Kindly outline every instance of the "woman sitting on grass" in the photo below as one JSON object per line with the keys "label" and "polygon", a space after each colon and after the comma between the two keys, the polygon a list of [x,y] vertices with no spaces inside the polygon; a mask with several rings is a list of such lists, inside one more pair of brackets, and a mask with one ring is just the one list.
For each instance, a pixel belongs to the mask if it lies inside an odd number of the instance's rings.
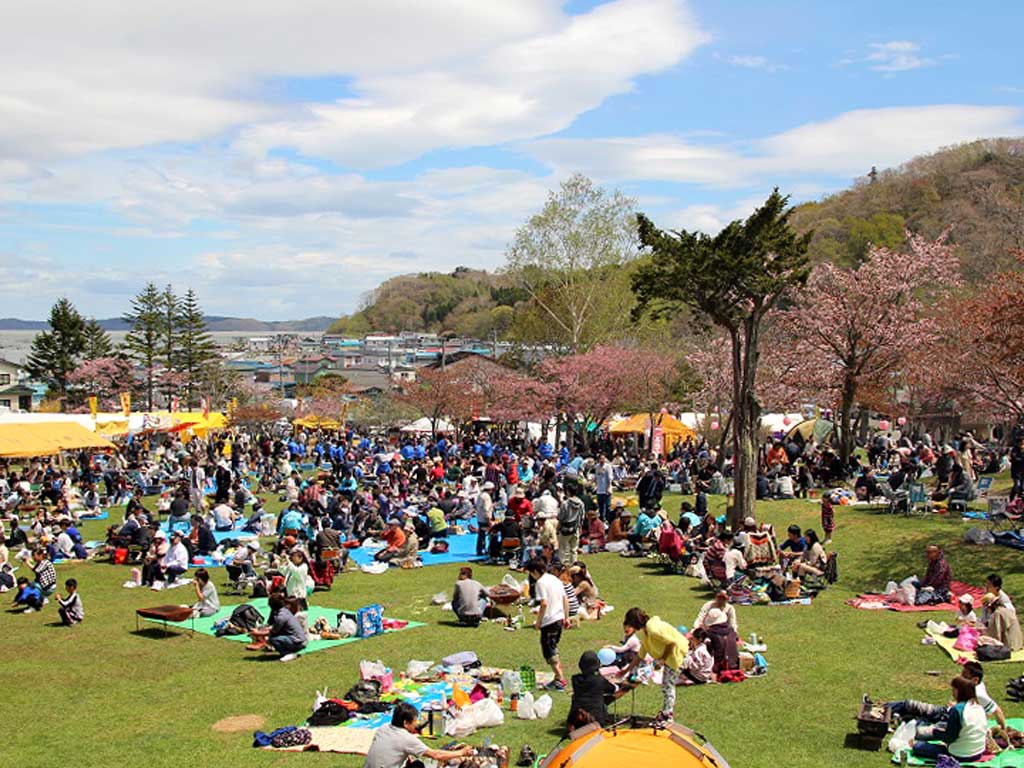
{"label": "woman sitting on grass", "polygon": [[917,757],[936,759],[942,755],[951,755],[961,762],[974,762],[984,754],[987,729],[987,716],[984,709],[976,697],[976,685],[962,676],[951,679],[953,699],[947,714],[945,726],[934,731],[933,735],[940,743],[921,741],[913,743],[912,754]]}

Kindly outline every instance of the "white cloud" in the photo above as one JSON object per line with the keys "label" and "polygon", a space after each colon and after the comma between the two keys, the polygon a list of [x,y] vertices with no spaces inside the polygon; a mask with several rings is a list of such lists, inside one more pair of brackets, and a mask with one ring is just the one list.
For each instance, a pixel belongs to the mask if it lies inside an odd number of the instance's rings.
{"label": "white cloud", "polygon": [[727,187],[771,182],[776,179],[815,175],[843,179],[864,173],[870,166],[887,167],[897,165],[913,157],[949,145],[984,137],[1018,135],[1024,131],[1024,109],[1006,106],[938,105],[919,107],[898,107],[846,112],[828,120],[806,124],[772,136],[744,142],[705,144],[667,134],[595,139],[544,139],[524,144],[526,153],[560,171],[579,170],[603,181],[654,180]]}
{"label": "white cloud", "polygon": [[731,65],[749,69],[762,70],[772,73],[789,68],[784,65],[775,63],[763,56],[757,55],[735,55],[730,57],[726,60]]}
{"label": "white cloud", "polygon": [[[842,59],[839,65],[867,64],[871,70],[885,73],[890,76],[895,73],[909,71],[935,65],[938,60],[920,55],[920,45],[914,42],[905,40],[894,40],[886,42],[869,44],[867,54],[863,56],[853,56]],[[956,58],[956,54],[945,54],[938,59],[945,59]]]}
{"label": "white cloud", "polygon": [[[0,35],[0,154],[22,161],[45,161],[103,150],[200,140],[268,122],[267,128],[246,132],[246,144],[260,149],[280,144],[362,165],[385,163],[443,146],[488,143],[556,130],[611,95],[628,89],[636,76],[671,66],[705,38],[676,0],[614,0],[582,16],[566,16],[557,0],[434,0],[424,4],[401,0],[297,0],[284,4],[264,0],[127,4],[113,0],[73,4],[42,0],[6,8]],[[267,86],[293,78],[345,77],[346,97],[334,103],[290,106]]]}
{"label": "white cloud", "polygon": [[614,0],[582,15],[569,17],[545,33],[499,45],[454,67],[359,78],[353,85],[357,97],[312,106],[298,119],[254,126],[243,132],[238,146],[260,154],[273,147],[291,147],[307,155],[328,157],[353,167],[374,167],[408,160],[432,149],[494,144],[556,132],[570,125],[581,113],[596,107],[610,96],[630,90],[636,77],[671,67],[708,38],[675,0]]}

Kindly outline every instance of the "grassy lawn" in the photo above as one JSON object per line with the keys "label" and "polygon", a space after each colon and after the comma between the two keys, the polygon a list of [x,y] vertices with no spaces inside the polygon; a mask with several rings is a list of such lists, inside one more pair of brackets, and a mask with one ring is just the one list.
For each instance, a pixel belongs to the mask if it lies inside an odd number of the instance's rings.
{"label": "grassy lawn", "polygon": [[[290,664],[257,661],[239,645],[203,636],[135,634],[134,608],[168,602],[192,602],[189,587],[163,593],[122,589],[128,567],[86,563],[58,566],[58,579],[78,578],[86,609],[86,623],[71,630],[53,625],[57,614],[52,604],[42,613],[23,617],[6,612],[13,594],[5,594],[0,630],[6,688],[0,700],[4,737],[2,765],[35,767],[53,764],[55,754],[70,754],[80,766],[146,765],[152,768],[191,765],[272,766],[359,766],[363,759],[334,755],[278,753],[252,749],[250,733],[217,733],[211,726],[227,716],[254,714],[264,717],[269,728],[302,722],[319,687],[340,695],[355,681],[360,658],[379,658],[399,671],[412,658],[436,660],[458,650],[475,650],[487,665],[542,667],[536,631],[508,632],[493,624],[472,630],[447,625],[451,615],[428,605],[433,593],[450,590],[457,568],[444,566],[372,576],[348,573],[336,580],[333,592],[316,594],[317,604],[351,609],[376,600],[385,604],[389,616],[427,622],[429,626],[305,656]],[[956,578],[978,584],[992,570],[1001,571],[1010,595],[1024,595],[1020,553],[1003,547],[970,547],[959,543],[967,525],[941,517],[909,519],[837,507],[840,582],[807,607],[738,607],[741,635],[755,631],[767,638],[769,677],[737,684],[678,689],[677,719],[706,735],[735,768],[766,766],[883,766],[889,755],[844,749],[861,693],[945,702],[956,667],[939,649],[920,645],[919,615],[853,610],[842,602],[863,589],[879,588],[889,579],[924,573],[924,544],[934,541],[945,547]],[[572,670],[581,652],[620,638],[623,611],[636,604],[675,623],[690,624],[706,593],[695,580],[663,574],[652,562],[604,554],[588,559],[604,597],[617,608],[609,617],[565,634],[561,651]],[[470,737],[471,744],[487,738],[517,747],[526,742],[543,754],[559,740],[570,697],[558,693],[549,720],[529,723],[514,720]],[[804,502],[766,502],[759,506],[758,515],[782,530],[790,523],[818,528],[818,506]],[[989,690],[1000,700],[1006,680],[1023,671],[1017,665],[989,665]],[[661,694],[653,685],[636,695],[636,708],[647,715],[656,713]],[[500,568],[480,568],[484,583],[496,583],[504,573]],[[105,523],[90,523],[83,532],[86,538],[100,538]],[[1003,701],[1008,716],[1024,716],[1024,706]],[[619,713],[628,711],[629,698],[620,701]]]}

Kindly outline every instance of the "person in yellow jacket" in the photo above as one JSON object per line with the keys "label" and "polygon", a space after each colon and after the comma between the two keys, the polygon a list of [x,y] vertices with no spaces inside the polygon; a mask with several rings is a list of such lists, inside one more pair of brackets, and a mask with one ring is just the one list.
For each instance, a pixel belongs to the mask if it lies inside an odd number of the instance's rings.
{"label": "person in yellow jacket", "polygon": [[670,722],[674,717],[674,710],[676,698],[676,682],[688,648],[688,641],[674,626],[656,616],[650,617],[641,608],[633,607],[626,612],[623,625],[634,630],[641,643],[641,653],[635,658],[626,671],[630,671],[639,665],[645,655],[651,656],[662,669],[662,683],[663,705],[657,719]]}

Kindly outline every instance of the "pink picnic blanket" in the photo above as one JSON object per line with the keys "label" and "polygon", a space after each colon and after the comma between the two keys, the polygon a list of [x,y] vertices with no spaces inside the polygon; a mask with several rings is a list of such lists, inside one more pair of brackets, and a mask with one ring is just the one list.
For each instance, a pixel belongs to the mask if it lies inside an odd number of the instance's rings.
{"label": "pink picnic blanket", "polygon": [[[868,610],[882,610],[886,609],[901,612],[952,611],[957,609],[955,602],[947,602],[929,605],[911,606],[901,603],[892,601],[884,595],[862,594],[855,598],[848,600],[847,604],[853,607]],[[951,591],[956,599],[964,593],[973,595],[977,603],[985,592],[982,588],[976,587],[957,581],[952,581],[950,587]]]}

